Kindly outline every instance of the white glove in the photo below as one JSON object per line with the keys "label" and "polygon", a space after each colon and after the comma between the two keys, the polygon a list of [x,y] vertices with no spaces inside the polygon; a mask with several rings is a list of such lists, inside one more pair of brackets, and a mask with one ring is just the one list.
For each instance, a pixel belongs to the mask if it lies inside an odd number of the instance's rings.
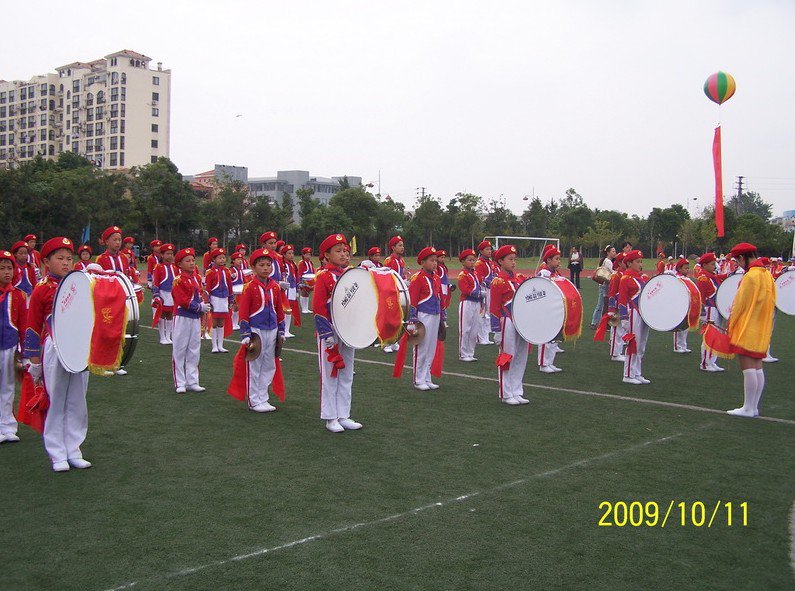
{"label": "white glove", "polygon": [[408,333],[412,334],[416,332],[416,324],[412,322],[408,324],[407,323],[406,330]]}
{"label": "white glove", "polygon": [[201,312],[204,313],[210,312],[212,308],[210,304],[204,303],[203,302],[200,306]]}
{"label": "white glove", "polygon": [[286,281],[280,281],[279,284],[280,288],[284,290],[285,290],[289,289],[290,285],[290,283]]}
{"label": "white glove", "polygon": [[250,337],[246,337],[241,340],[241,344],[244,346],[248,346],[249,345],[251,340]]}
{"label": "white glove", "polygon": [[329,336],[331,337],[326,337],[323,341],[325,348],[328,349],[333,348],[337,343],[337,339],[333,336]]}
{"label": "white glove", "polygon": [[40,362],[39,364],[29,363],[28,366],[28,371],[33,379],[35,383],[40,383],[42,379],[43,370],[42,369],[42,365]]}
{"label": "white glove", "polygon": [[445,328],[449,328],[449,325],[447,321],[445,320],[443,323],[443,324]]}

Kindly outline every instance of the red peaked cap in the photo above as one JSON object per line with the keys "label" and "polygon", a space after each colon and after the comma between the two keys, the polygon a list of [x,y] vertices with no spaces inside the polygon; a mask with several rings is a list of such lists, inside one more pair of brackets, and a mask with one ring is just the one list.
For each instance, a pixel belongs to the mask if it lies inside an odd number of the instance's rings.
{"label": "red peaked cap", "polygon": [[174,252],[176,249],[174,245],[170,243],[163,243],[165,244],[161,244],[160,249],[161,253],[168,251],[170,251]]}
{"label": "red peaked cap", "polygon": [[159,240],[154,240],[150,242],[150,248],[155,249],[159,248],[161,247],[163,243]]}
{"label": "red peaked cap", "polygon": [[295,251],[294,245],[290,244],[284,244],[280,249],[279,251],[282,256],[286,254],[289,250],[291,250]]}
{"label": "red peaked cap", "polygon": [[135,239],[132,237],[126,237],[123,239],[123,243],[128,243],[133,244],[135,243]]}
{"label": "red peaked cap", "polygon": [[546,261],[555,256],[561,255],[561,252],[553,245],[548,245],[543,252],[542,259]]}
{"label": "red peaked cap", "polygon": [[253,251],[249,259],[249,262],[252,267],[255,265],[257,260],[261,258],[269,258],[273,263],[275,252],[269,249],[265,248],[260,248]]}
{"label": "red peaked cap", "polygon": [[732,248],[729,254],[731,256],[746,255],[751,254],[757,251],[757,247],[749,243],[744,242],[736,245]]}
{"label": "red peaked cap", "polygon": [[703,266],[704,265],[710,262],[715,261],[716,261],[716,256],[713,252],[709,252],[704,254],[698,259],[698,263]]}
{"label": "red peaked cap", "polygon": [[190,247],[179,250],[175,255],[174,261],[178,264],[183,259],[188,256],[195,256],[195,250]]}
{"label": "red peaked cap", "polygon": [[218,243],[219,242],[218,238],[214,237],[210,237],[208,240],[208,247],[214,242]]}
{"label": "red peaked cap", "polygon": [[634,260],[643,258],[643,253],[639,250],[631,250],[630,252],[626,253],[624,258],[624,262],[628,264]]}
{"label": "red peaked cap", "polygon": [[312,254],[312,248],[310,247],[304,247],[301,249],[301,253],[304,254]]}
{"label": "red peaked cap", "polygon": [[92,250],[90,246],[86,244],[79,246],[77,253],[80,254],[85,251],[89,252],[89,254],[92,254]]}
{"label": "red peaked cap", "polygon": [[389,240],[388,245],[390,249],[394,248],[397,243],[403,241],[403,240],[402,236],[398,235],[396,235]]}
{"label": "red peaked cap", "polygon": [[64,248],[74,253],[74,245],[70,239],[63,237],[54,237],[44,243],[41,249],[41,253],[42,258],[46,258],[56,250]]}
{"label": "red peaked cap", "polygon": [[675,269],[680,269],[683,265],[688,264],[689,264],[689,260],[685,258],[681,259],[679,259],[675,265]]}
{"label": "red peaked cap", "polygon": [[0,260],[7,260],[11,262],[12,264],[12,268],[16,268],[16,262],[15,258],[11,252],[10,251],[0,250]]}
{"label": "red peaked cap", "polygon": [[447,257],[447,254],[445,250],[443,249],[438,249],[436,253],[437,255],[437,257],[442,257],[440,256]]}
{"label": "red peaked cap", "polygon": [[21,248],[29,248],[27,242],[23,241],[16,241],[18,242],[14,243],[10,250],[10,252],[15,253]]}
{"label": "red peaked cap", "polygon": [[484,240],[478,244],[477,251],[481,251],[486,248],[488,248],[492,246],[490,242],[491,241]]}
{"label": "red peaked cap", "polygon": [[474,250],[472,249],[466,249],[461,251],[458,257],[460,261],[464,261],[467,257],[468,256],[477,256]]}
{"label": "red peaked cap", "polygon": [[37,239],[36,235],[32,234],[28,234],[22,239],[26,242],[33,240],[37,240]]}
{"label": "red peaked cap", "polygon": [[367,251],[367,255],[370,256],[379,255],[381,254],[381,250],[379,247],[375,246],[373,247],[372,247]]}
{"label": "red peaked cap", "polygon": [[218,256],[226,254],[226,250],[223,248],[214,248],[210,253],[210,259],[213,260]]}
{"label": "red peaked cap", "polygon": [[103,241],[107,241],[113,234],[117,233],[121,234],[122,231],[120,227],[116,226],[111,226],[104,230],[101,236]]}
{"label": "red peaked cap", "polygon": [[423,248],[418,254],[417,257],[417,263],[420,264],[426,259],[430,256],[439,254],[438,252],[434,247],[431,246]]}
{"label": "red peaked cap", "polygon": [[510,254],[516,254],[517,252],[515,245],[506,244],[497,249],[493,254],[494,261],[499,261],[501,260]]}
{"label": "red peaked cap", "polygon": [[343,244],[347,246],[348,244],[346,237],[342,234],[332,234],[322,241],[319,248],[319,253],[324,256],[331,248],[338,244]]}
{"label": "red peaked cap", "polygon": [[260,236],[259,241],[260,244],[263,244],[269,240],[274,239],[272,240],[277,240],[278,238],[276,232],[272,231],[266,231]]}

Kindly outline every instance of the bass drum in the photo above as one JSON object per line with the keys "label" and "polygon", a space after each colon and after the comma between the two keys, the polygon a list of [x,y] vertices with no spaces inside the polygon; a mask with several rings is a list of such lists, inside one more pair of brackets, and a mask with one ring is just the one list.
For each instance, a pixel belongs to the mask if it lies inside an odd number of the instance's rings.
{"label": "bass drum", "polygon": [[125,341],[120,363],[120,367],[126,366],[131,360],[134,354],[137,345],[139,333],[140,313],[138,297],[135,287],[132,282],[127,276],[120,272],[115,272],[126,292],[126,303],[128,315],[125,330]]}
{"label": "bass drum", "polygon": [[378,334],[375,320],[378,309],[378,293],[369,271],[363,268],[356,267],[347,270],[337,279],[331,295],[330,310],[330,315],[336,334],[343,343],[355,349],[362,349],[371,346],[377,338]]}
{"label": "bass drum", "polygon": [[717,290],[716,297],[716,307],[723,318],[728,319],[730,314],[732,305],[741,281],[743,277],[743,273],[736,273],[727,277],[720,285]]}
{"label": "bass drum", "polygon": [[640,316],[647,325],[654,330],[663,332],[684,330],[688,330],[688,316],[693,304],[693,298],[697,297],[696,310],[700,312],[700,295],[692,282],[692,291],[684,280],[674,275],[662,273],[653,277],[645,284],[640,293],[638,306]]}
{"label": "bass drum", "polygon": [[795,271],[788,271],[779,276],[776,280],[776,287],[777,291],[776,300],[776,307],[783,313],[789,315],[795,315]]}
{"label": "bass drum", "polygon": [[514,326],[518,334],[527,342],[538,345],[553,341],[561,334],[566,318],[566,302],[562,290],[550,279],[543,277],[530,277],[520,284],[514,295],[512,306],[512,317]]}

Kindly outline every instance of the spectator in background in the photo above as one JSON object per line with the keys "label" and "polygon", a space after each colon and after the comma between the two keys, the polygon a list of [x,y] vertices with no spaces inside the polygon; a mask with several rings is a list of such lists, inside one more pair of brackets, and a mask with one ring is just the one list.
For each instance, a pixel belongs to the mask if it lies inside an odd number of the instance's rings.
{"label": "spectator in background", "polygon": [[580,289],[580,273],[582,269],[582,256],[577,247],[573,246],[571,248],[568,267],[569,269],[571,282],[574,283],[578,290]]}

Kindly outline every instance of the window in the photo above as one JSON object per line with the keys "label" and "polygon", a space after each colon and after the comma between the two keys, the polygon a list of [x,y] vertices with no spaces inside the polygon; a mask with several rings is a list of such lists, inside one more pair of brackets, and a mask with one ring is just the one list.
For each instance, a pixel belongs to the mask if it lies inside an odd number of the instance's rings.
{"label": "window", "polygon": [[35,117],[33,116],[29,116],[28,119],[28,126],[30,127],[34,127],[35,125]]}
{"label": "window", "polygon": [[27,87],[24,87],[20,89],[20,100],[26,100],[27,98]]}
{"label": "window", "polygon": [[125,132],[125,120],[121,120],[120,126],[121,124],[120,131],[123,135]]}
{"label": "window", "polygon": [[117,134],[118,132],[118,120],[114,119],[113,118],[110,122],[110,133],[113,134]]}
{"label": "window", "polygon": [[105,103],[105,92],[100,90],[97,94],[97,104],[101,104]]}
{"label": "window", "polygon": [[55,154],[55,146],[51,144],[48,149],[48,155],[50,156],[54,156]]}
{"label": "window", "polygon": [[159,76],[153,76],[152,81],[153,85],[159,85],[160,83],[160,81]]}
{"label": "window", "polygon": [[72,123],[74,124],[78,124],[79,122],[79,114],[78,112],[74,112],[72,116]]}
{"label": "window", "polygon": [[152,116],[154,117],[158,117],[159,115],[159,109],[155,107],[153,107],[152,110]]}
{"label": "window", "polygon": [[50,141],[54,141],[55,139],[55,131],[51,129],[48,133],[48,140]]}
{"label": "window", "polygon": [[73,142],[72,143],[72,151],[76,153],[80,152],[79,151],[79,142],[75,141]]}
{"label": "window", "polygon": [[67,105],[66,108],[66,113],[68,116],[71,112],[71,105]]}
{"label": "window", "polygon": [[153,164],[157,163],[158,157],[154,155],[152,155],[150,159],[150,162]]}
{"label": "window", "polygon": [[118,164],[118,156],[116,152],[111,152],[110,157],[110,166],[117,166]]}
{"label": "window", "polygon": [[110,60],[110,65],[112,66],[116,66],[117,64],[117,57],[116,59],[115,57]]}
{"label": "window", "polygon": [[40,125],[43,126],[47,125],[47,114],[45,113],[40,115]]}
{"label": "window", "polygon": [[113,135],[110,139],[110,149],[113,150],[117,150],[118,148],[118,137],[114,136]]}
{"label": "window", "polygon": [[42,96],[46,96],[47,92],[47,83],[42,83],[40,86],[40,95]]}
{"label": "window", "polygon": [[103,150],[103,140],[101,139],[96,139],[95,142],[95,151],[99,152]]}
{"label": "window", "polygon": [[121,100],[124,101],[126,100],[126,87],[122,87],[121,90]]}
{"label": "window", "polygon": [[93,137],[94,131],[94,125],[89,123],[86,127],[85,136],[88,137]]}
{"label": "window", "polygon": [[117,85],[119,81],[119,73],[117,72],[112,72],[111,75],[111,84],[113,85]]}
{"label": "window", "polygon": [[159,127],[158,124],[151,124],[151,130],[153,133],[157,133],[159,131]]}
{"label": "window", "polygon": [[95,134],[99,136],[104,134],[104,124],[101,122],[97,122],[95,125]]}
{"label": "window", "polygon": [[121,105],[121,109],[120,114],[121,112],[121,117],[125,117],[126,115],[126,106],[123,102]]}
{"label": "window", "polygon": [[114,86],[111,90],[111,99],[110,97],[111,102],[117,102],[119,99],[119,88]]}
{"label": "window", "polygon": [[7,100],[7,93],[5,92],[0,92],[0,104],[5,104]]}
{"label": "window", "polygon": [[65,126],[68,131],[70,128],[71,122],[68,118],[66,121],[66,125]]}
{"label": "window", "polygon": [[13,90],[9,90],[8,92],[9,102],[15,102],[15,91]]}
{"label": "window", "polygon": [[153,92],[152,95],[152,101],[159,101],[159,93],[157,92]]}
{"label": "window", "polygon": [[54,84],[49,86],[49,95],[51,96],[55,96],[56,92],[55,90],[55,86]]}
{"label": "window", "polygon": [[3,134],[1,135],[0,136],[0,146],[5,146],[6,144],[6,136],[7,135]]}
{"label": "window", "polygon": [[[125,137],[121,136],[123,137],[120,137],[120,149],[123,150],[125,149]],[[123,162],[122,163],[123,165]]]}
{"label": "window", "polygon": [[39,132],[39,141],[47,141],[47,132],[45,129],[41,129]]}
{"label": "window", "polygon": [[[122,72],[121,75],[121,83],[122,85],[126,84],[126,73]],[[123,160],[123,155],[120,155],[120,159]],[[123,166],[123,161],[121,163]]]}
{"label": "window", "polygon": [[41,99],[40,104],[40,110],[46,111],[48,107],[48,102],[46,98],[45,99]]}
{"label": "window", "polygon": [[96,119],[98,120],[104,117],[104,107],[100,106],[97,106],[95,110]]}
{"label": "window", "polygon": [[158,148],[158,140],[151,140],[151,147],[154,148]]}
{"label": "window", "polygon": [[124,166],[125,165],[125,161],[124,152],[120,152],[119,155],[119,164],[120,166]]}
{"label": "window", "polygon": [[94,151],[94,147],[93,140],[88,139],[90,140],[86,140],[86,153],[89,153]]}
{"label": "window", "polygon": [[92,108],[88,108],[90,109],[87,109],[87,115],[86,120],[89,121],[93,121],[94,119],[94,111]]}
{"label": "window", "polygon": [[74,82],[73,80],[73,86],[72,88],[73,92],[79,92],[80,90],[80,82],[79,80],[75,80]]}
{"label": "window", "polygon": [[90,106],[94,104],[94,95],[91,93],[87,93],[86,96],[86,106]]}
{"label": "window", "polygon": [[5,117],[6,117],[6,107],[2,106],[4,107],[0,107],[0,118]]}
{"label": "window", "polygon": [[118,105],[114,104],[111,105],[110,115],[113,119],[119,116],[119,109]]}

